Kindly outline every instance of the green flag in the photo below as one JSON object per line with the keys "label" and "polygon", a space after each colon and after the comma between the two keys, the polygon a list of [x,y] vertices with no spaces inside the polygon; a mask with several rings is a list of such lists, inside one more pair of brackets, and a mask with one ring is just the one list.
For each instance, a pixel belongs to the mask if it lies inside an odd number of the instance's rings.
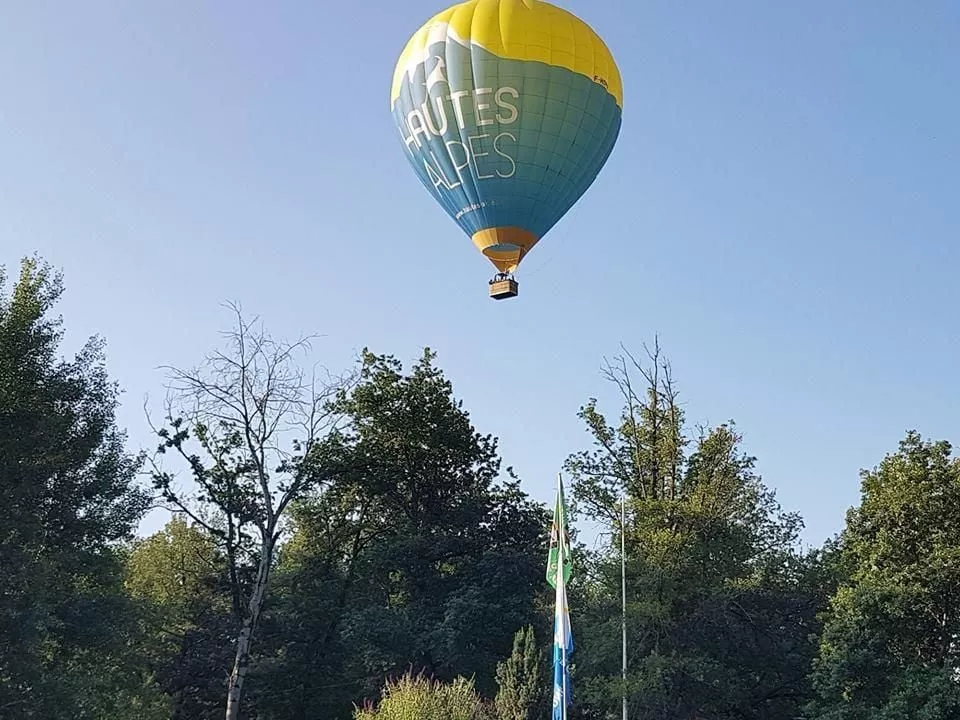
{"label": "green flag", "polygon": [[562,480],[558,479],[558,489],[550,537],[550,546],[546,574],[546,579],[551,586],[556,588],[556,582],[559,558],[562,554],[563,564],[563,580],[565,585],[569,580],[572,567],[569,536],[563,491]]}

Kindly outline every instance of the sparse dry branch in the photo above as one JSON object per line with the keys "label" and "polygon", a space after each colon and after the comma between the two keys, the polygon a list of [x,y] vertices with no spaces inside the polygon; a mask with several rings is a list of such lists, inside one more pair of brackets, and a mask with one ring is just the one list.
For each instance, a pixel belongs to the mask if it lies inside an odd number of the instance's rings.
{"label": "sparse dry branch", "polygon": [[[291,343],[274,340],[261,326],[257,317],[247,321],[238,305],[228,304],[234,316],[234,328],[224,333],[225,347],[208,355],[198,368],[187,370],[167,366],[166,428],[152,428],[162,440],[158,455],[170,454],[186,464],[198,493],[187,493],[174,485],[175,476],[163,469],[157,457],[150,459],[151,476],[167,502],[199,524],[226,547],[236,610],[241,622],[234,665],[229,679],[226,718],[232,720],[238,716],[253,641],[271,575],[276,546],[282,534],[285,514],[290,504],[324,482],[324,471],[315,458],[317,446],[338,422],[330,401],[351,382],[349,376],[335,377],[318,364],[307,375],[299,362],[309,354],[314,336],[304,336]],[[238,564],[251,559],[257,563],[256,578],[244,599],[241,593]],[[204,457],[187,449],[190,440],[199,445]],[[203,518],[199,508],[213,510],[216,520]]]}

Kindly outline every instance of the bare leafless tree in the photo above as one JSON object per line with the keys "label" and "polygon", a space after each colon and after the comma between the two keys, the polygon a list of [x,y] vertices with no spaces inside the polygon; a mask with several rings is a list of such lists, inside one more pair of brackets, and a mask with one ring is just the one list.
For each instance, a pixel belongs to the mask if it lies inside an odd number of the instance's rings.
{"label": "bare leafless tree", "polygon": [[[682,411],[679,406],[677,390],[673,380],[671,363],[663,356],[658,337],[652,349],[643,344],[649,363],[642,362],[627,348],[621,344],[622,354],[611,360],[605,358],[601,375],[617,388],[623,400],[622,415],[616,438],[627,452],[614,453],[612,442],[605,448],[613,462],[614,471],[632,494],[641,499],[673,499],[676,494],[682,469],[682,451],[686,442],[682,435]],[[607,512],[613,517],[616,509],[612,506]],[[639,373],[639,381],[633,376]]]}
{"label": "bare leafless tree", "polygon": [[[247,320],[238,306],[230,304],[236,322],[226,334],[226,348],[207,356],[199,367],[188,371],[166,366],[169,378],[165,428],[154,428],[161,441],[157,456],[151,459],[151,479],[170,508],[189,516],[222,543],[228,559],[234,608],[239,624],[235,658],[227,689],[226,720],[237,720],[253,644],[270,579],[277,546],[283,531],[286,511],[296,501],[325,481],[322,462],[318,462],[318,446],[337,423],[329,402],[351,382],[347,376],[336,377],[316,366],[307,374],[298,362],[298,356],[309,352],[311,337],[290,343],[273,340],[256,318]],[[186,464],[191,482],[185,488],[177,474],[162,467],[161,460],[172,455]],[[256,568],[255,578],[245,592],[237,571],[245,561]]]}

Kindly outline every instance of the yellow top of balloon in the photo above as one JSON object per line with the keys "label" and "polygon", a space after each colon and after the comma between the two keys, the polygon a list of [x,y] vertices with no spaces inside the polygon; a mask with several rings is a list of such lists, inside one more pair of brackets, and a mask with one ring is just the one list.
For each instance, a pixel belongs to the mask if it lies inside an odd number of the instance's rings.
{"label": "yellow top of balloon", "polygon": [[601,78],[621,109],[623,104],[623,90],[620,72],[607,46],[589,25],[567,11],[541,0],[467,0],[435,15],[408,41],[395,70],[391,94],[391,105],[398,99],[405,72],[423,61],[428,46],[438,32],[455,36],[464,43],[473,43],[502,58],[541,62],[570,70],[594,79]]}

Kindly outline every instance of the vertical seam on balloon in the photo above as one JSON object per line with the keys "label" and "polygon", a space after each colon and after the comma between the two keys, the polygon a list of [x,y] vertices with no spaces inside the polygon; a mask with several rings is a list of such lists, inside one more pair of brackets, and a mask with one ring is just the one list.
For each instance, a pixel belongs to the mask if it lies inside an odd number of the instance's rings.
{"label": "vertical seam on balloon", "polygon": [[617,136],[613,131],[620,109],[614,97],[610,94],[609,98],[612,105],[612,115],[605,125],[600,124],[601,118],[597,118],[598,122],[598,131],[605,142],[595,144],[594,150],[589,154],[589,172],[583,175],[583,190],[570,206],[569,210],[582,198],[598,176],[611,152]]}
{"label": "vertical seam on balloon", "polygon": [[[435,159],[444,171],[444,175],[452,181],[457,174],[453,160],[447,151],[443,134],[434,138],[431,131],[430,144],[439,143]],[[426,83],[428,78],[426,61],[431,45],[430,34],[428,30],[425,37],[422,53],[424,60],[424,103],[431,120],[430,128],[436,126],[438,122],[430,94],[430,90]],[[446,206],[453,210],[454,216],[457,211],[454,190],[449,190],[441,196],[446,199]],[[449,23],[446,23],[443,41],[444,53],[444,61],[446,64],[446,48],[449,41]],[[447,117],[447,126],[449,130],[451,120],[455,121],[455,118]],[[449,68],[447,68],[447,88],[449,91]],[[441,107],[442,105],[442,92],[441,94]],[[431,60],[434,55],[430,55]]]}
{"label": "vertical seam on balloon", "polygon": [[[610,154],[615,143],[617,135],[611,132],[621,110],[616,99],[608,90],[604,89],[605,96],[612,102],[612,114],[604,124],[603,117],[595,117],[596,121],[595,131],[605,142],[594,144],[592,152],[588,143],[578,156],[578,166],[587,168],[580,179],[580,184],[572,184],[568,192],[564,194],[562,206],[566,206],[565,213],[569,211],[584,195],[598,175]],[[594,74],[596,74],[597,64],[596,43],[591,31],[591,46]],[[578,136],[583,124],[584,111],[578,130]],[[590,92],[596,90],[595,86],[589,85]],[[554,224],[560,219],[556,217]]]}
{"label": "vertical seam on balloon", "polygon": [[[490,83],[495,98],[501,83],[500,76],[501,66],[504,61],[503,57],[508,55],[503,31],[504,19],[503,11],[506,6],[504,2],[497,0],[497,34],[499,54],[493,52],[488,49],[489,57],[487,61],[488,65],[496,64],[496,68],[494,81]],[[489,218],[484,207],[484,225],[489,228],[500,224],[493,221],[502,214],[500,206],[491,212]],[[501,132],[498,109],[497,115],[493,116],[497,133]],[[496,198],[500,199],[499,191]],[[495,141],[491,139],[491,145]],[[496,135],[491,133],[492,137]]]}
{"label": "vertical seam on balloon", "polygon": [[[519,161],[524,147],[522,143],[527,135],[524,131],[523,122],[523,114],[525,110],[527,94],[526,80],[530,77],[526,70],[530,54],[530,46],[528,42],[523,42],[521,52],[513,53],[513,57],[519,57],[519,60],[513,60],[519,74],[520,83],[517,89],[520,95],[519,115],[516,130],[517,136],[518,170],[522,167],[520,177],[524,178],[523,194],[511,193],[511,219],[515,219],[515,225],[532,232],[533,228],[529,224],[531,215],[529,209],[533,201],[529,181],[530,174],[535,168],[536,147],[532,148],[533,156],[531,160],[520,165]],[[532,12],[533,8],[525,4],[522,12]]]}
{"label": "vertical seam on balloon", "polygon": [[[597,176],[605,161],[605,156],[609,154],[605,149],[604,145],[597,143],[590,154],[583,153],[581,157],[586,155],[589,162],[590,173],[584,175],[584,179],[588,180],[581,194],[581,198]],[[599,60],[606,62],[607,58],[606,53],[600,51],[598,59],[597,48],[597,42],[598,38],[595,36],[591,38],[591,45],[594,57],[594,75],[599,69]],[[609,146],[612,119],[602,128],[603,136]],[[615,97],[608,93],[614,105],[614,118],[618,110]],[[605,76],[609,74],[609,67],[605,66],[601,71]],[[597,129],[601,129],[601,118],[597,117]],[[591,86],[591,90],[596,89]]]}
{"label": "vertical seam on balloon", "polygon": [[[440,201],[440,205],[444,208],[451,217],[456,213],[455,196],[452,191],[441,192],[434,186],[433,190]],[[420,51],[420,55],[424,58],[423,72],[424,86],[424,96],[426,102],[430,95],[426,87],[427,73],[426,58],[427,52],[430,48],[430,32],[428,31],[424,34],[423,45]],[[414,77],[411,75],[409,86],[410,100],[414,101],[413,92],[413,83]],[[440,158],[436,158],[438,163],[442,163],[443,153]],[[446,32],[444,35],[444,48],[446,48]],[[449,29],[449,23],[443,27]],[[443,143],[443,138],[441,137],[439,142]],[[434,140],[431,135],[431,142]]]}
{"label": "vertical seam on balloon", "polygon": [[[471,7],[470,22],[470,39],[469,54],[473,92],[471,96],[473,110],[475,114],[477,100],[476,91],[479,85],[479,78],[478,67],[482,68],[482,54],[488,51],[477,42],[478,32],[478,22],[482,20],[482,15],[479,11],[482,0],[475,0]],[[461,139],[464,143],[470,162],[468,168],[475,197],[471,199],[471,203],[479,206],[483,202],[482,198],[479,175],[479,170],[472,152],[472,147],[461,132]],[[476,223],[476,230],[480,230],[485,224],[486,215],[485,208],[478,208],[470,213],[475,219],[479,219]],[[464,127],[464,132],[468,123],[465,120]],[[478,125],[477,130],[481,130]]]}
{"label": "vertical seam on balloon", "polygon": [[[458,201],[454,191],[451,190],[441,194],[445,201],[445,205],[448,210],[448,213],[457,225],[461,227],[455,216],[459,209],[457,206]],[[448,64],[447,75],[448,79],[447,88],[449,92],[449,62],[447,58],[447,48],[450,41],[449,36],[451,25],[448,21],[444,26],[443,42],[444,62]],[[442,136],[439,140],[443,147],[443,153],[451,162],[451,170],[454,164],[446,150],[446,145]],[[423,55],[429,48],[429,32],[424,42],[425,42]],[[448,126],[451,120],[456,122],[455,118],[448,118]],[[425,83],[426,81],[426,66],[424,65]],[[457,173],[454,171],[452,178]]]}
{"label": "vertical seam on balloon", "polygon": [[[550,100],[551,88],[553,84],[550,80],[553,70],[553,41],[552,22],[548,22],[547,36],[549,41],[548,56],[549,61],[543,64],[547,69],[548,80],[546,97],[544,99],[544,109],[542,113],[537,135],[538,139],[537,150],[541,150],[544,136],[543,130],[546,117],[546,110]],[[544,234],[538,230],[533,230],[537,225],[536,221],[543,212],[542,208],[545,192],[545,184],[541,182],[536,193],[532,198],[531,204],[534,209],[530,223],[532,232],[539,236]],[[550,167],[551,157],[549,155],[544,168],[544,181],[546,180],[546,174]],[[552,15],[551,8],[546,5],[548,16]],[[554,149],[557,144],[554,140]]]}
{"label": "vertical seam on balloon", "polygon": [[[567,70],[566,81],[567,79],[567,99],[565,103],[564,116],[560,124],[561,130],[565,124],[570,112],[570,92],[573,88],[571,82],[574,71]],[[558,208],[563,207],[561,200],[565,200],[565,196],[556,197],[552,206],[545,206],[553,212],[544,219],[545,224],[552,219],[550,226],[551,228],[559,219],[557,216]],[[558,185],[562,179],[565,179],[562,173],[563,167],[562,163],[557,171],[549,190],[549,195],[554,197]],[[567,22],[571,35],[571,39],[574,43],[574,59],[575,57],[575,35],[574,22],[572,16],[567,13],[561,14]],[[583,117],[584,113],[581,113],[579,121],[577,135],[582,125]],[[564,208],[564,214],[568,208]],[[565,155],[564,160],[567,159]]]}
{"label": "vertical seam on balloon", "polygon": [[604,125],[601,118],[597,118],[597,130],[604,142],[595,144],[592,152],[587,155],[589,172],[583,175],[584,187],[579,197],[582,197],[598,176],[611,152],[616,136],[613,132],[613,128],[616,123],[620,109],[616,102],[615,97],[608,93],[609,107],[612,107],[611,115]]}
{"label": "vertical seam on balloon", "polygon": [[[570,186],[567,192],[560,198],[563,202],[557,205],[565,208],[564,212],[568,212],[580,197],[577,196],[578,184],[574,182],[574,178],[567,178],[570,182]],[[584,119],[588,113],[589,103],[582,109],[574,138],[575,138],[574,145],[577,138],[579,138],[583,127]],[[591,36],[590,49],[591,47],[591,63],[592,73],[596,75],[597,63],[595,44]],[[584,156],[586,155],[587,149],[581,149],[576,156],[576,165],[578,169],[582,168]],[[559,221],[559,217],[555,217],[551,226]],[[588,93],[592,90],[592,86],[588,86]],[[571,18],[571,27],[574,21]],[[584,147],[589,149],[589,144]],[[571,203],[571,197],[575,198]],[[579,194],[581,195],[586,191],[585,190]],[[570,107],[568,103],[568,113]],[[583,178],[579,179],[582,183]]]}
{"label": "vertical seam on balloon", "polygon": [[[572,205],[569,201],[571,195],[576,192],[576,186],[573,177],[565,177],[569,182],[569,189],[561,197],[562,202],[558,205],[564,208],[564,212],[568,212]],[[578,138],[583,128],[584,119],[587,114],[587,106],[581,109],[574,138]],[[574,51],[576,51],[576,30],[574,20],[572,16],[566,15],[570,25],[574,40]],[[595,67],[596,56],[591,42],[591,65]],[[577,168],[581,167],[580,166],[583,151],[581,150],[575,159]],[[566,117],[569,116],[571,107],[568,101],[564,122],[566,125]],[[555,218],[554,223],[560,219]]]}
{"label": "vertical seam on balloon", "polygon": [[[541,234],[545,234],[547,230],[555,224],[556,220],[547,226],[547,222],[552,216],[557,214],[557,198],[551,203],[549,199],[553,194],[561,175],[559,168],[551,179],[549,186],[542,185],[538,193],[538,202],[534,217],[538,226],[543,221],[545,228]],[[551,76],[557,67],[554,63],[553,52],[553,33],[550,34],[551,44],[550,62]],[[569,110],[569,99],[571,87],[567,80],[567,92],[566,109],[564,113],[564,119],[560,121],[562,127],[565,122],[566,115]],[[559,135],[554,138],[553,151],[548,162],[548,170],[555,157],[557,144],[559,139]],[[551,10],[551,14],[555,17],[561,13],[557,10]],[[548,200],[542,204],[539,201],[542,196]],[[570,27],[572,32],[572,20],[567,16],[563,16],[570,20]],[[566,72],[571,72],[565,68],[561,68]]]}
{"label": "vertical seam on balloon", "polygon": [[[521,204],[516,205],[523,210],[518,214],[522,219],[523,228],[535,234],[535,226],[532,222],[536,216],[532,209],[536,207],[536,197],[530,177],[537,171],[536,159],[538,147],[535,143],[529,147],[532,155],[529,161],[525,163],[526,169],[524,175],[526,180]],[[532,55],[530,51],[531,45],[524,44],[523,59],[517,64],[521,71],[521,103],[528,97],[526,83],[531,77],[529,70],[539,64],[531,60]],[[546,97],[542,97],[543,105],[540,115],[540,123],[536,130],[536,136],[524,131],[522,118],[519,124],[518,131],[518,148],[521,147],[519,143],[529,137],[539,137],[542,130]],[[534,12],[533,7],[527,6],[527,12]],[[538,30],[543,31],[542,27],[534,25]]]}
{"label": "vertical seam on balloon", "polygon": [[[579,176],[568,177],[570,184],[562,199],[565,212],[569,212],[587,189],[579,189],[583,184],[583,173],[579,172]],[[597,62],[597,55],[592,33],[587,27],[583,28],[590,42],[590,66],[591,74],[596,74]],[[575,167],[574,172],[583,170],[583,159],[589,144],[587,144],[576,153],[575,157],[571,157]],[[579,138],[583,129],[583,123],[588,113],[589,103],[582,109],[578,123],[575,137]],[[586,85],[589,98],[589,92],[593,89],[592,85]],[[575,22],[571,17],[571,23]],[[592,83],[593,79],[587,79]]]}
{"label": "vertical seam on balloon", "polygon": [[[486,13],[487,17],[495,15],[496,21],[496,27],[497,53],[488,47],[485,62],[488,67],[495,67],[495,71],[484,85],[492,90],[494,104],[493,108],[498,112],[493,117],[493,123],[490,127],[492,131],[482,133],[487,135],[490,142],[488,153],[492,150],[495,136],[500,132],[501,128],[498,118],[499,110],[496,104],[496,94],[501,85],[501,69],[508,55],[503,29],[505,24],[504,11],[507,6],[503,0],[491,0],[496,6],[496,12]],[[488,209],[484,208],[485,223],[486,227],[498,227],[503,225],[502,220],[504,205],[500,204],[490,211],[487,218]],[[490,193],[496,201],[503,200],[497,184],[498,178],[487,178],[488,182],[493,183],[490,187]]]}
{"label": "vertical seam on balloon", "polygon": [[[466,169],[467,177],[462,180],[462,186],[469,205],[479,205],[479,194],[469,162]],[[469,37],[465,39],[467,57],[470,63],[471,75],[475,85],[475,71],[473,65],[473,50],[475,46],[474,41],[473,24],[476,11],[476,2],[468,8],[470,13],[469,32]],[[479,225],[476,221],[476,209],[465,213],[460,217],[463,221],[462,228],[472,236],[479,229]],[[457,124],[457,133],[464,148],[465,154],[469,145],[464,134],[466,130],[466,121],[462,129],[457,119],[458,115],[454,110],[454,120]],[[453,66],[450,60],[451,52],[449,33],[445,43],[445,54],[448,65]],[[452,88],[451,89],[451,109],[454,103]]]}
{"label": "vertical seam on balloon", "polygon": [[[511,54],[507,47],[507,42],[504,33],[504,28],[507,23],[506,12],[508,5],[502,1],[498,3],[498,23],[499,47],[501,55],[497,57],[497,90],[502,87],[500,72],[503,63],[507,62]],[[503,207],[506,207],[510,209],[508,217],[513,218],[515,213],[514,208],[514,204],[515,198],[511,195]],[[497,123],[497,128],[498,134],[504,131],[498,118]],[[502,219],[504,215],[503,211],[498,211],[497,216]],[[523,91],[522,87],[518,90],[521,94],[521,99]],[[516,175],[516,168],[513,173]],[[499,108],[497,117],[499,118]]]}
{"label": "vertical seam on balloon", "polygon": [[[594,168],[595,154],[601,150],[595,145],[594,150],[587,156],[588,149],[581,150],[577,158],[576,166],[581,172],[576,179],[570,179],[570,187],[561,197],[565,212],[569,212],[585,193],[592,181],[587,181]],[[583,119],[586,114],[584,111],[577,131],[578,137],[583,127]]]}
{"label": "vertical seam on balloon", "polygon": [[[523,178],[527,178],[527,174],[522,168],[529,163],[520,164],[520,155],[523,151],[523,146],[520,144],[524,137],[522,120],[527,89],[527,74],[519,71],[518,80],[516,91],[520,94],[519,100],[516,132],[517,140],[517,152],[516,167],[514,171],[514,179],[518,175]],[[529,202],[526,187],[522,196],[514,190],[508,194],[509,198],[507,206],[511,209],[507,216],[513,226],[520,226],[522,222],[523,212],[518,210]],[[505,2],[500,2],[501,44],[505,58],[526,57],[529,46],[524,42],[517,42],[521,47],[520,52],[508,52],[506,38],[502,37],[502,28],[504,24],[503,14],[507,6]],[[504,61],[513,63],[514,68],[522,68],[524,60],[509,59]],[[523,9],[518,9],[520,13],[529,12],[530,8],[524,3]]]}
{"label": "vertical seam on balloon", "polygon": [[[524,221],[524,229],[537,235],[533,221],[537,215],[535,210],[539,201],[539,188],[537,193],[524,194],[524,204],[527,209],[534,209]],[[523,52],[523,59],[518,61],[518,66],[523,68],[521,79],[522,79],[520,92],[525,93],[525,82],[528,77],[528,70],[539,65],[549,66],[541,62],[532,60],[529,52]],[[520,146],[519,141],[526,135],[530,135],[540,139],[543,135],[543,126],[545,119],[545,110],[548,97],[543,97],[544,105],[540,115],[540,121],[535,133],[525,133],[518,127],[518,149]],[[531,169],[537,169],[536,156],[540,148],[539,143],[532,147],[533,158],[528,165]],[[525,50],[529,48],[529,45],[525,45]],[[527,96],[522,94],[521,99]],[[549,95],[549,88],[546,94]]]}

